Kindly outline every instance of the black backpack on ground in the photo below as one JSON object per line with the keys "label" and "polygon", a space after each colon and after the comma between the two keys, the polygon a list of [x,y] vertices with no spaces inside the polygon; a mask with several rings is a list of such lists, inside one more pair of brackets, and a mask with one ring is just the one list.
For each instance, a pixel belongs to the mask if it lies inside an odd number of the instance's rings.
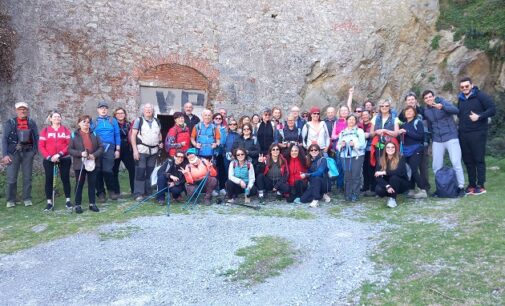
{"label": "black backpack on ground", "polygon": [[441,198],[454,198],[458,197],[458,182],[456,176],[455,170],[451,167],[444,166],[436,172],[435,177],[436,191],[436,195]]}

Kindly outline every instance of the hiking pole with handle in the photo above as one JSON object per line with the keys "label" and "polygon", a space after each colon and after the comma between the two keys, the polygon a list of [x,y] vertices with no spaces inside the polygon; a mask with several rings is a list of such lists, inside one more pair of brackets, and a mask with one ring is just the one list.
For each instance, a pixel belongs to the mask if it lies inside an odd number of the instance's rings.
{"label": "hiking pole with handle", "polygon": [[55,211],[54,210],[55,204],[56,191],[56,187],[58,172],[58,163],[55,162],[53,166],[53,176],[52,193],[52,206],[51,210]]}
{"label": "hiking pole with handle", "polygon": [[139,207],[143,204],[157,196],[159,194],[163,192],[169,188],[167,187],[164,188],[156,192],[142,200],[131,206],[124,211],[125,213],[133,210]]}

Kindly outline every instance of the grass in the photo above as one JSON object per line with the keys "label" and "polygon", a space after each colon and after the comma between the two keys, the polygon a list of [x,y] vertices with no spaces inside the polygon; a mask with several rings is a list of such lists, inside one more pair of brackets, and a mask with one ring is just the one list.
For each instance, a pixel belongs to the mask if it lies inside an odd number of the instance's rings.
{"label": "grass", "polygon": [[[385,240],[381,243],[380,248],[372,257],[383,269],[392,268],[390,283],[382,288],[370,283],[364,284],[361,289],[361,300],[362,304],[385,305],[420,305],[435,304],[442,305],[465,304],[494,305],[502,304],[505,299],[505,245],[504,241],[505,219],[505,208],[502,200],[505,196],[502,183],[505,179],[505,168],[500,166],[500,170],[488,171],[489,177],[493,179],[486,184],[490,193],[479,196],[471,196],[456,200],[428,200],[399,206],[396,210],[386,210],[370,203],[365,204],[366,220],[378,222],[386,221],[393,226],[384,235]],[[489,165],[505,165],[505,160],[490,160]]]}
{"label": "grass", "polygon": [[252,238],[254,245],[239,249],[235,254],[240,257],[244,257],[244,262],[236,269],[229,270],[224,274],[235,281],[245,281],[247,285],[252,285],[263,282],[268,278],[274,276],[279,275],[282,270],[295,263],[294,256],[298,253],[293,247],[291,242],[281,237],[269,236],[257,237]]}

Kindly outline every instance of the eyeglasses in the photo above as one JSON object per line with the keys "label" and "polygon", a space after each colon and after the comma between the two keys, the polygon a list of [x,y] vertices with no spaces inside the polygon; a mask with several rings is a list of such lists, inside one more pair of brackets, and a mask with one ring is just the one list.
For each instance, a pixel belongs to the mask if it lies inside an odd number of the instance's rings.
{"label": "eyeglasses", "polygon": [[317,149],[311,149],[310,152],[319,152],[319,150]]}
{"label": "eyeglasses", "polygon": [[462,89],[466,89],[470,88],[471,85],[461,85],[460,88]]}
{"label": "eyeglasses", "polygon": [[245,156],[245,154],[243,153],[237,153],[236,156]]}
{"label": "eyeglasses", "polygon": [[312,113],[312,115],[320,115],[320,113]]}
{"label": "eyeglasses", "polygon": [[279,148],[275,147],[276,148],[272,148],[271,151],[279,151]]}
{"label": "eyeglasses", "polygon": [[361,113],[363,111],[361,110],[356,110],[356,113]]}
{"label": "eyeglasses", "polygon": [[217,118],[214,118],[214,120],[223,120],[223,119],[219,117],[215,117]]}
{"label": "eyeglasses", "polygon": [[174,157],[179,158],[184,158],[184,155],[177,155]]}

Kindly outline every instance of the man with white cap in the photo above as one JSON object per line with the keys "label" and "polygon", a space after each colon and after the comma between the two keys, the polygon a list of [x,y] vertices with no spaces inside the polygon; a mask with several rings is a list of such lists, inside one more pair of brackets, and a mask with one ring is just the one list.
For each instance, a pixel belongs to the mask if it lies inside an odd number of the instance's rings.
{"label": "man with white cap", "polygon": [[37,152],[39,136],[38,129],[35,121],[28,117],[29,109],[27,102],[17,102],[15,106],[17,116],[8,120],[4,125],[3,129],[2,144],[2,153],[3,157],[1,160],[2,164],[7,165],[7,182],[6,186],[7,208],[14,207],[16,202],[17,180],[19,169],[21,168],[23,179],[23,188],[22,197],[25,206],[32,206],[31,198],[33,163],[34,156]]}

